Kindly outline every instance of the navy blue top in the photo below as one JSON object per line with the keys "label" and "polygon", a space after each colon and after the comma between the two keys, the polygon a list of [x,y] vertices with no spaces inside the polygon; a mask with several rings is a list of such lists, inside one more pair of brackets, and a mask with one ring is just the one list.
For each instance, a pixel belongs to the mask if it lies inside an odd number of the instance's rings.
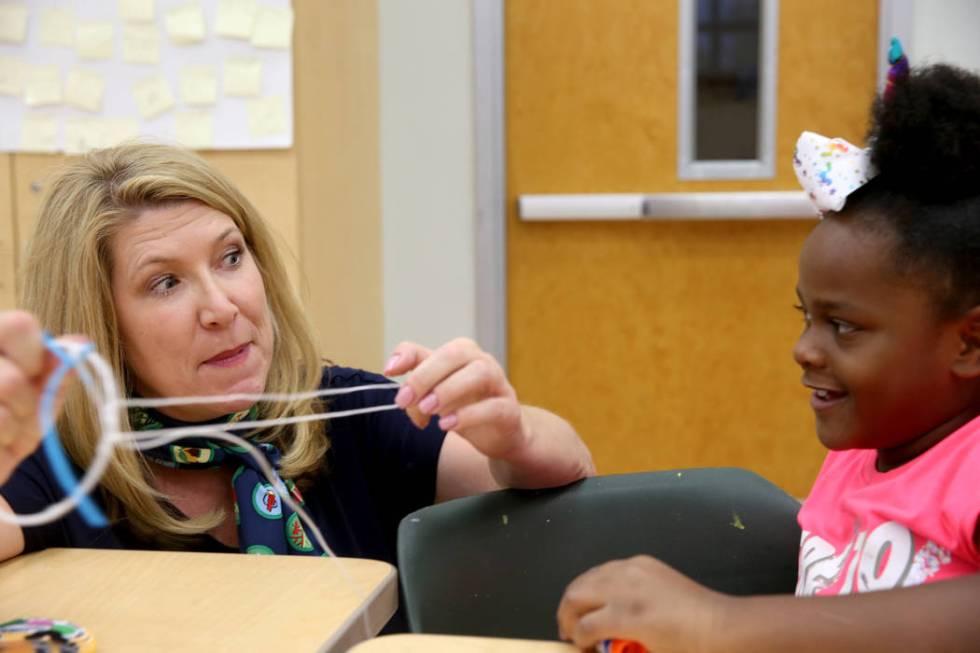
{"label": "navy blue top", "polygon": [[[306,509],[338,556],[378,559],[395,564],[397,527],[403,516],[434,502],[438,459],[445,436],[433,419],[425,430],[419,430],[400,409],[329,420],[326,424],[330,445],[324,470],[303,493]],[[137,540],[123,521],[104,528],[90,528],[75,511],[52,524],[24,529],[25,553],[53,547],[156,549],[158,545]],[[16,513],[33,513],[64,497],[43,454],[40,449],[21,463],[0,491]],[[393,403],[395,389],[364,391],[328,397],[331,412]],[[350,368],[330,367],[325,369],[321,387],[336,388],[390,382],[384,376]],[[206,536],[195,550],[238,552]],[[102,505],[97,492],[92,496]]]}

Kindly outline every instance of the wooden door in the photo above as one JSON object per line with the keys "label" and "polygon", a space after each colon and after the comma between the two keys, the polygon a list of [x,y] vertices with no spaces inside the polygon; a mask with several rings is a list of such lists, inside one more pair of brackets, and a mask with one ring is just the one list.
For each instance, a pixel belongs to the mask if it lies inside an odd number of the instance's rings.
{"label": "wooden door", "polygon": [[510,375],[523,400],[550,408],[571,420],[590,445],[601,473],[698,466],[734,465],[755,470],[799,497],[807,493],[824,454],[816,439],[806,393],[790,352],[802,322],[794,310],[797,252],[814,221],[616,222],[520,222],[515,215],[516,198],[523,193],[683,192],[798,189],[790,162],[796,138],[804,128],[862,143],[868,108],[874,92],[877,55],[877,1],[827,0],[818,7],[802,0],[783,0],[779,10],[776,151],[775,178],[746,181],[680,181],[677,176],[677,110],[678,4],[676,0],[507,0],[505,9],[508,230],[508,331]]}

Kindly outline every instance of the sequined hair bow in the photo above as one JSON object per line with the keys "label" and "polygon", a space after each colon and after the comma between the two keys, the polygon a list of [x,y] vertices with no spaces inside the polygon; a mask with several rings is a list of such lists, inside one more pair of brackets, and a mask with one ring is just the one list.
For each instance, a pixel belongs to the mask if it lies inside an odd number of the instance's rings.
{"label": "sequined hair bow", "polygon": [[[821,214],[830,211],[840,211],[844,207],[847,197],[875,176],[878,172],[871,161],[870,149],[856,146],[841,138],[829,138],[805,130],[798,139],[794,153],[793,164],[797,179]],[[897,86],[909,75],[909,63],[897,38],[892,38],[888,57],[890,65],[883,99],[887,102]]]}

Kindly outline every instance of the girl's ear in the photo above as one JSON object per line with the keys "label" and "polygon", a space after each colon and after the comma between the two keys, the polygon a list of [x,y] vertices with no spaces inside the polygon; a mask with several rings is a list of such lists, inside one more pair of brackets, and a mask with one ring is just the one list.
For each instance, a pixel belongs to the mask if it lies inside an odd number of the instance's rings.
{"label": "girl's ear", "polygon": [[953,364],[953,372],[963,378],[980,378],[980,306],[975,306],[962,316],[959,326],[960,350]]}

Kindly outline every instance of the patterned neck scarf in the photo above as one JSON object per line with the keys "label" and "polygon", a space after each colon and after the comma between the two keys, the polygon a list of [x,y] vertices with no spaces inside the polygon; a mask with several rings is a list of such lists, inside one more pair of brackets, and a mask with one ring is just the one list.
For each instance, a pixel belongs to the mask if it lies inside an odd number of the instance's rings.
{"label": "patterned neck scarf", "polygon": [[[298,515],[287,505],[282,502],[273,488],[266,480],[257,464],[243,447],[202,437],[188,437],[171,444],[142,451],[145,457],[155,463],[177,469],[203,469],[227,465],[235,468],[232,483],[240,551],[244,553],[261,554],[328,555],[307,534]],[[129,409],[129,417],[133,430],[142,431],[190,425],[151,409],[136,407]],[[278,478],[281,455],[277,447],[270,443],[252,442],[262,452]],[[206,423],[233,423],[258,419],[257,406]],[[297,504],[304,506],[303,498],[292,480],[283,480],[284,484]]]}

